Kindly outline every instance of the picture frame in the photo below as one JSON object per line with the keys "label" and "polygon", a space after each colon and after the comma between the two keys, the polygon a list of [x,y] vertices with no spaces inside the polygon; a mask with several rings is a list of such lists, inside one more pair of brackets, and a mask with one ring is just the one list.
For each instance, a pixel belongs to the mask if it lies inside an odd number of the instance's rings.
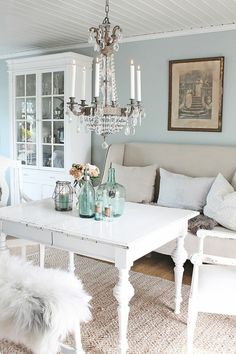
{"label": "picture frame", "polygon": [[223,91],[224,69],[224,57],[219,57],[199,58],[195,59],[175,60],[169,61],[169,88],[168,121],[168,130],[177,131],[191,131],[222,132],[222,126]]}

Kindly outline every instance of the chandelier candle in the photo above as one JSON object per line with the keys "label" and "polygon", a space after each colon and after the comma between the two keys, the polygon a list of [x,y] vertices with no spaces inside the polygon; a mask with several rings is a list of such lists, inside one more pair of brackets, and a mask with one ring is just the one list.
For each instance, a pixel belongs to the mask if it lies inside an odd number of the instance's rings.
{"label": "chandelier candle", "polygon": [[130,69],[130,99],[135,99],[135,68],[133,60],[131,60]]}
{"label": "chandelier candle", "polygon": [[77,65],[73,64],[72,69],[72,81],[71,86],[72,84],[71,89],[71,96],[72,98],[75,97],[75,92],[76,76],[76,66]]}
{"label": "chandelier candle", "polygon": [[95,65],[95,77],[94,100],[89,104],[87,104],[82,89],[82,98],[80,103],[77,103],[74,96],[70,97],[70,101],[68,102],[68,106],[72,113],[80,119],[85,124],[86,130],[92,131],[103,137],[104,141],[101,145],[104,149],[108,147],[106,140],[107,136],[118,133],[122,130],[124,130],[125,135],[134,135],[136,127],[142,120],[145,116],[144,110],[141,103],[141,76],[140,67],[138,67],[137,74],[137,102],[135,99],[135,68],[133,60],[130,66],[130,102],[125,106],[120,106],[118,102],[118,98],[115,73],[115,62],[114,55],[119,49],[119,42],[121,38],[122,31],[119,25],[112,27],[109,18],[109,1],[106,0],[105,7],[105,17],[102,23],[97,27],[91,27],[89,30],[90,34],[89,38],[89,42],[94,44],[94,50],[100,54],[96,60]]}
{"label": "chandelier candle", "polygon": [[136,72],[137,76],[137,101],[140,102],[141,102],[141,73],[140,66],[138,66],[137,69],[137,74]]}
{"label": "chandelier candle", "polygon": [[85,102],[86,98],[86,69],[87,68],[83,67],[82,74],[82,89],[81,100],[84,100]]}
{"label": "chandelier candle", "polygon": [[94,97],[99,97],[99,79],[100,69],[99,58],[96,58],[95,71],[95,93]]}

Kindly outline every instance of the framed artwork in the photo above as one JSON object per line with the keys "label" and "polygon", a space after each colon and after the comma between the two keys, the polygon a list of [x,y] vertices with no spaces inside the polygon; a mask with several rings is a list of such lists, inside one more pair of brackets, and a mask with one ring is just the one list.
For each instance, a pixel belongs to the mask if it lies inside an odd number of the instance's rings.
{"label": "framed artwork", "polygon": [[222,116],[223,94],[224,58],[225,57],[213,57],[211,58],[205,58],[169,61],[169,102],[168,125],[168,130],[185,131],[197,131],[222,132]]}

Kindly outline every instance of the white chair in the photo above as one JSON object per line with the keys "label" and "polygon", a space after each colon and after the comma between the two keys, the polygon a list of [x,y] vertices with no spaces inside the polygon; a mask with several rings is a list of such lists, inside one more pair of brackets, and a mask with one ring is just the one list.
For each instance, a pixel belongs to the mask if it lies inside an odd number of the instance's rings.
{"label": "white chair", "polygon": [[[0,207],[3,207],[7,205],[10,196],[9,204],[13,205],[29,201],[31,200],[23,193],[22,170],[22,166],[20,161],[14,160],[0,155]],[[21,254],[23,258],[26,258],[26,246],[33,245],[36,243],[21,239],[19,239],[9,236],[7,236],[7,246],[10,248],[17,247],[21,247]],[[40,245],[40,266],[42,267],[44,264],[44,259],[45,249],[44,245]],[[10,189],[7,182],[6,174],[9,170],[10,174],[9,177],[10,181]]]}
{"label": "white chair", "polygon": [[235,251],[236,249],[236,233],[232,231],[227,231],[223,228],[217,227],[213,230],[199,230],[197,234],[200,240],[199,245],[199,253],[193,255],[191,260],[194,265],[193,272],[189,303],[187,327],[187,353],[190,354],[193,350],[193,345],[194,331],[196,324],[198,312],[214,313],[228,315],[236,315],[236,259],[228,258],[217,256],[208,255],[203,252],[204,241],[206,237],[216,237],[224,239],[235,239]]}

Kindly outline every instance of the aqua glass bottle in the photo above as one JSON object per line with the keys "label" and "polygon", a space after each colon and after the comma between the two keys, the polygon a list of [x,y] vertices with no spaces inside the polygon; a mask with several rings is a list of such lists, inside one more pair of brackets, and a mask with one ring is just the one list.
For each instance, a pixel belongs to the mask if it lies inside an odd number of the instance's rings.
{"label": "aqua glass bottle", "polygon": [[84,181],[79,196],[79,213],[80,217],[85,218],[90,218],[94,217],[95,211],[95,193],[94,188],[91,182],[90,177],[88,174],[88,170],[86,169],[85,168]]}
{"label": "aqua glass bottle", "polygon": [[98,200],[102,200],[103,202],[103,206],[104,214],[107,209],[107,208],[111,207],[112,215],[114,217],[118,217],[122,215],[124,211],[125,201],[125,187],[118,183],[116,183],[115,174],[115,170],[112,166],[112,163],[108,171],[108,179],[106,183],[100,185],[97,190],[96,195],[96,199]]}

